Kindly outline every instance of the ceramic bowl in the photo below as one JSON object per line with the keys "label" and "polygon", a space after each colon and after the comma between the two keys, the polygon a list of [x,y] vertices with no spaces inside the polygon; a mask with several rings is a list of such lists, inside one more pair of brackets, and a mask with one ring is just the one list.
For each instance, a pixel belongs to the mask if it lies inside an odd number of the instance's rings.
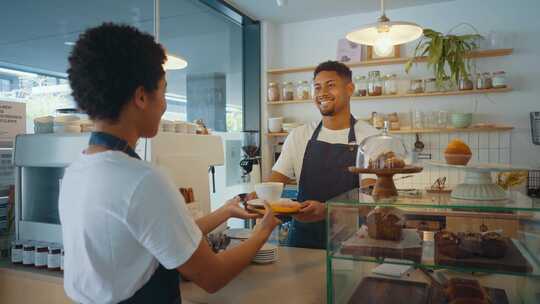
{"label": "ceramic bowl", "polygon": [[453,127],[456,128],[466,128],[471,125],[472,121],[472,113],[452,113],[451,118],[451,122]]}
{"label": "ceramic bowl", "polygon": [[459,165],[466,166],[467,164],[470,160],[472,156],[473,155],[467,154],[456,154],[444,153],[445,158],[447,163],[451,165]]}

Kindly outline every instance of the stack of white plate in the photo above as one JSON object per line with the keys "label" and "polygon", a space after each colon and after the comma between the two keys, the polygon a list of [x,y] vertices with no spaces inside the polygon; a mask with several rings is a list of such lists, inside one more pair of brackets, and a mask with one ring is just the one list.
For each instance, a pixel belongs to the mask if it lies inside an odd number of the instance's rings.
{"label": "stack of white plate", "polygon": [[255,263],[260,264],[265,264],[272,263],[278,260],[278,246],[273,244],[266,243],[263,246],[257,253],[253,259],[252,261]]}

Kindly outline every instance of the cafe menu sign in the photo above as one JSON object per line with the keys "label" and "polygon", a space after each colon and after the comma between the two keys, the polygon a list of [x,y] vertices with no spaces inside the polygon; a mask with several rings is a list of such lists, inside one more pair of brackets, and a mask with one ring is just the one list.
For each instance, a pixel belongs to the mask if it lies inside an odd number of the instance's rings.
{"label": "cafe menu sign", "polygon": [[16,135],[19,134],[25,133],[26,123],[26,104],[21,102],[13,102],[0,100],[0,148],[11,147],[13,141]]}
{"label": "cafe menu sign", "polygon": [[14,169],[12,163],[12,153],[13,143],[16,135],[25,133],[26,125],[26,105],[25,103],[0,100],[0,190],[14,183]]}

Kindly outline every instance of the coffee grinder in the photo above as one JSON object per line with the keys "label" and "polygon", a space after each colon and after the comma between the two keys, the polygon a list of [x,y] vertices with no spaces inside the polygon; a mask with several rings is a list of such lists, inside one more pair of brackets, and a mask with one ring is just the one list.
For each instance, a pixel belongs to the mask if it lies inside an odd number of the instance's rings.
{"label": "coffee grinder", "polygon": [[260,164],[261,156],[260,156],[259,131],[253,130],[248,130],[243,132],[243,144],[242,149],[244,157],[240,162],[240,165],[242,169],[242,178],[243,182],[255,184],[260,182],[261,177]]}

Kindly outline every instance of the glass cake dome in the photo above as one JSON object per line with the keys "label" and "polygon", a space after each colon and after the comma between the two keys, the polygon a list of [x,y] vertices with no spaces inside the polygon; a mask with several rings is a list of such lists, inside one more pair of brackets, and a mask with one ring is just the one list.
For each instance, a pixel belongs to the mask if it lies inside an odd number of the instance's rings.
{"label": "glass cake dome", "polygon": [[356,164],[358,168],[375,169],[397,169],[405,167],[405,161],[408,156],[408,152],[406,146],[401,138],[390,135],[388,131],[388,122],[385,120],[383,130],[380,134],[367,137],[360,143],[357,155]]}

